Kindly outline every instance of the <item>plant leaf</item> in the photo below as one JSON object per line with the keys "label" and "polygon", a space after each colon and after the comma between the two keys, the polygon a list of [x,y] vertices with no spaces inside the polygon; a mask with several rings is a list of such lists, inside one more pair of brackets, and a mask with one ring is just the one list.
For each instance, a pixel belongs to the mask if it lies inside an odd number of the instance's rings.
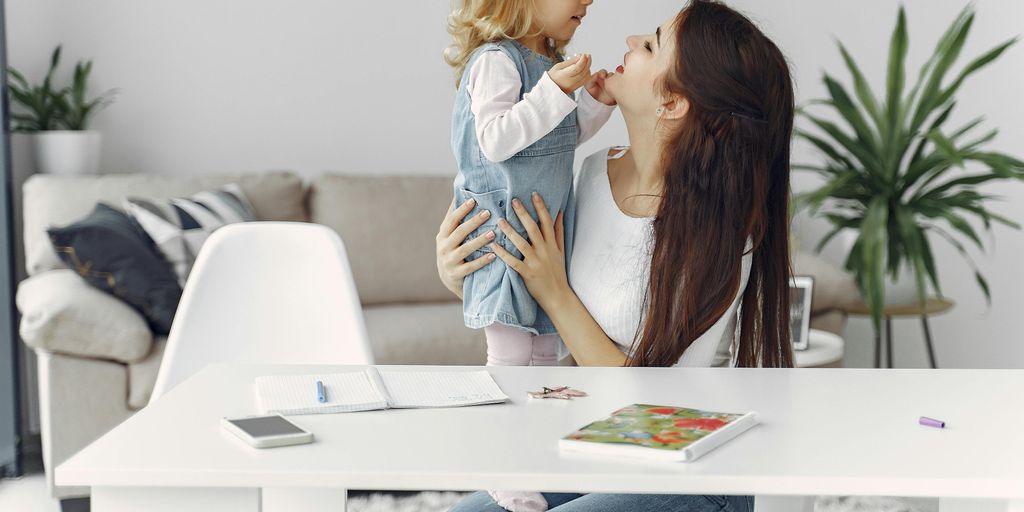
{"label": "plant leaf", "polygon": [[879,329],[881,325],[882,309],[884,305],[885,269],[886,265],[885,254],[887,242],[888,204],[884,198],[878,196],[869,205],[860,231],[861,251],[861,268],[857,269],[860,283],[871,311],[872,320],[875,328]]}
{"label": "plant leaf", "polygon": [[913,116],[910,127],[910,132],[915,132],[929,115],[939,104],[937,100],[942,80],[950,67],[960,54],[974,20],[973,9],[969,4],[960,14],[936,48],[936,61],[931,69]]}
{"label": "plant leaf", "polygon": [[875,96],[859,68],[842,43],[837,41],[838,46],[844,61],[854,80],[855,91],[862,104],[871,117],[875,120],[880,129],[884,125]]}
{"label": "plant leaf", "polygon": [[871,130],[863,116],[842,85],[826,74],[823,80],[832,97],[831,105],[839,112],[842,117],[854,130],[857,135],[859,141],[866,145],[873,150],[877,149],[878,143],[875,135]]}
{"label": "plant leaf", "polygon": [[860,162],[868,172],[873,174],[881,179],[884,179],[881,171],[880,164],[877,158],[877,154],[873,154],[869,149],[856,143],[849,135],[845,133],[834,124],[828,121],[810,115],[804,116],[829,135]]}
{"label": "plant leaf", "polygon": [[983,243],[972,226],[962,217],[950,211],[947,211],[940,215],[940,216],[946,220],[953,228],[967,236],[974,242],[979,249],[984,250]]}
{"label": "plant leaf", "polygon": [[796,130],[796,135],[806,140],[816,147],[829,157],[834,161],[848,168],[855,167],[851,160],[842,154],[828,142],[823,139],[803,130]]}
{"label": "plant leaf", "polygon": [[945,137],[938,129],[936,129],[929,132],[928,137],[936,146],[939,151],[948,159],[960,167],[964,166],[962,157],[959,152],[950,140]]}
{"label": "plant leaf", "polygon": [[887,79],[887,92],[886,109],[889,116],[890,134],[895,133],[900,109],[900,102],[905,80],[905,60],[908,48],[908,38],[905,12],[903,6],[900,6],[896,26],[891,37]]}
{"label": "plant leaf", "polygon": [[991,307],[991,295],[989,286],[987,281],[977,270],[974,274],[976,280],[982,290],[986,300],[987,307]]}
{"label": "plant leaf", "polygon": [[939,95],[937,103],[941,104],[948,100],[955,93],[966,78],[975,72],[984,67],[996,59],[1007,49],[1019,40],[1015,37],[997,46],[974,60],[966,66],[948,88]]}

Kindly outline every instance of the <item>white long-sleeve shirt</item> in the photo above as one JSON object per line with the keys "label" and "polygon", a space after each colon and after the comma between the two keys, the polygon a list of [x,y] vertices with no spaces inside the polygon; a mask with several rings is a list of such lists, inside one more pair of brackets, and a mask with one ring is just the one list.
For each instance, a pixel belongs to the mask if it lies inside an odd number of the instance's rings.
{"label": "white long-sleeve shirt", "polygon": [[[575,237],[568,279],[575,293],[604,332],[627,355],[632,353],[634,338],[646,317],[644,300],[648,291],[653,240],[652,217],[631,217],[621,211],[614,199],[608,177],[608,152],[604,150],[587,157],[578,173],[575,186],[577,201]],[[741,281],[735,297],[726,312],[686,349],[675,366],[701,367],[730,365],[739,304],[748,281],[752,262],[749,240],[741,262]],[[612,159],[625,153],[618,152]]]}
{"label": "white long-sleeve shirt", "polygon": [[615,107],[606,105],[593,98],[584,88],[580,90],[578,103],[562,91],[546,72],[539,82],[520,100],[518,95],[523,83],[512,59],[502,52],[493,51],[485,53],[478,58],[470,69],[467,87],[471,102],[471,108],[476,120],[475,132],[483,155],[489,160],[496,162],[504,161],[539,140],[554,129],[573,109],[577,109],[577,145],[582,144],[601,128],[609,118]]}

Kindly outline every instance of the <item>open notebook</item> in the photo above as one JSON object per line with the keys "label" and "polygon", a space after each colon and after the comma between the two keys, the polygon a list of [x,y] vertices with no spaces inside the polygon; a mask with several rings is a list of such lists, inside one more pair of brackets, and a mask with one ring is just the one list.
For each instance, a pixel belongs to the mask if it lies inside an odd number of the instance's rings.
{"label": "open notebook", "polygon": [[[429,408],[479,405],[505,402],[509,399],[501,390],[487,371],[443,372],[380,370],[374,367],[368,367],[364,370],[341,373],[302,375],[261,376],[255,379],[258,401],[263,412],[287,415],[353,412],[393,408]],[[318,402],[316,381],[323,382],[326,402]]]}

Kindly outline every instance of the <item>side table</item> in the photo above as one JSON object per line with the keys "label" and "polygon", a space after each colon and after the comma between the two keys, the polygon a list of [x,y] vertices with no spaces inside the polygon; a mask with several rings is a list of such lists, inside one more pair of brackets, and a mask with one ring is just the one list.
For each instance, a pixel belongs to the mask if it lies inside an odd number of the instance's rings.
{"label": "side table", "polygon": [[808,348],[804,350],[794,350],[795,366],[801,368],[815,367],[824,368],[837,368],[841,367],[845,344],[842,338],[830,332],[816,329],[809,329]]}
{"label": "side table", "polygon": [[[923,308],[919,304],[897,305],[888,305],[883,308],[883,315],[885,324],[886,368],[893,368],[892,345],[892,317],[920,317],[925,337],[927,351],[931,368],[937,368],[931,336],[931,332],[927,317],[944,313],[950,310],[955,305],[952,300],[945,298],[928,298]],[[875,331],[875,353],[874,364],[875,368],[881,368],[881,347],[882,341],[881,332]],[[870,316],[870,308],[864,303],[860,303],[846,309],[850,315]]]}

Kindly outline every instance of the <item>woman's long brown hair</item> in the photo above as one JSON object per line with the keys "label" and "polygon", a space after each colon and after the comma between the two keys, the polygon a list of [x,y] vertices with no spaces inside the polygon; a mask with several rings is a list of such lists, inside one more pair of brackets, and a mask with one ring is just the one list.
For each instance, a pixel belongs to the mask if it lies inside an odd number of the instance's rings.
{"label": "woman's long brown hair", "polygon": [[654,238],[646,318],[627,366],[669,366],[675,364],[687,348],[728,310],[741,284],[742,259],[748,238],[752,242],[752,266],[739,308],[738,367],[793,367],[790,333],[789,288],[790,269],[788,203],[789,199],[790,151],[794,111],[793,91],[788,65],[780,50],[746,17],[718,2],[694,0],[676,17],[676,60],[663,81],[666,92],[684,97],[690,105],[684,119],[678,124],[662,157],[666,173],[661,202],[653,224]]}

